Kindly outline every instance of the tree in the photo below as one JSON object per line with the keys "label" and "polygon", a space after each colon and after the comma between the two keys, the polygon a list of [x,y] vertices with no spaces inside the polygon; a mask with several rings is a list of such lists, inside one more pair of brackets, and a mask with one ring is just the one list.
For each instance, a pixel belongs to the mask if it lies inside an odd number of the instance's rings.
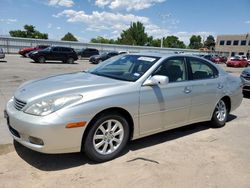
{"label": "tree", "polygon": [[109,39],[99,36],[96,38],[92,38],[90,42],[93,43],[99,43],[112,44],[116,44],[117,42],[113,39]]}
{"label": "tree", "polygon": [[13,37],[31,38],[44,39],[48,39],[48,34],[46,33],[42,33],[36,30],[35,31],[35,26],[31,25],[24,25],[24,30],[15,30],[9,31],[10,35]]}
{"label": "tree", "polygon": [[171,35],[173,36],[168,36],[165,38],[163,38],[163,45],[164,47],[173,48],[186,48],[186,47],[183,41],[180,41],[178,37]]}
{"label": "tree", "polygon": [[78,41],[77,38],[71,33],[69,32],[66,34],[65,35],[61,40],[64,41]]}
{"label": "tree", "polygon": [[121,34],[120,33],[120,38],[118,38],[118,43],[122,44],[131,45],[136,45],[143,46],[148,44],[149,40],[149,38],[146,32],[145,33],[145,28],[141,22],[132,22],[130,26],[131,27],[126,30],[123,30]]}
{"label": "tree", "polygon": [[203,45],[201,42],[202,39],[200,35],[195,36],[197,35],[193,35],[190,37],[190,41],[189,48],[194,49],[198,49],[202,47]]}
{"label": "tree", "polygon": [[214,50],[215,44],[215,40],[213,36],[211,35],[209,35],[204,43],[204,46],[207,48],[212,50],[213,48]]}
{"label": "tree", "polygon": [[150,46],[159,47],[161,46],[161,39],[157,38],[158,39],[154,39],[150,42]]}

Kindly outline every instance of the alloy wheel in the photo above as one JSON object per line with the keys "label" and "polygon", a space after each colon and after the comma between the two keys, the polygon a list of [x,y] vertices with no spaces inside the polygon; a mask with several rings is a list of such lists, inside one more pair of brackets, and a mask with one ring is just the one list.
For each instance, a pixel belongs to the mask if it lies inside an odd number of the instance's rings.
{"label": "alloy wheel", "polygon": [[109,119],[109,120],[104,121],[96,130],[93,137],[93,145],[95,150],[100,154],[105,155],[110,154],[117,150],[121,144],[123,140],[124,136],[124,129],[121,123],[117,120],[113,119]]}

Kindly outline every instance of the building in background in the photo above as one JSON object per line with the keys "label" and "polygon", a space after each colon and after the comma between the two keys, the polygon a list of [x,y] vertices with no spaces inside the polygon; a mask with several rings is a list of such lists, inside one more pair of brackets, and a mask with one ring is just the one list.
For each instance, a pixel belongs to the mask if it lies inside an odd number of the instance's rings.
{"label": "building in background", "polygon": [[229,57],[237,55],[244,55],[250,58],[250,32],[249,34],[235,35],[218,35],[217,37],[215,49],[218,54],[224,55]]}

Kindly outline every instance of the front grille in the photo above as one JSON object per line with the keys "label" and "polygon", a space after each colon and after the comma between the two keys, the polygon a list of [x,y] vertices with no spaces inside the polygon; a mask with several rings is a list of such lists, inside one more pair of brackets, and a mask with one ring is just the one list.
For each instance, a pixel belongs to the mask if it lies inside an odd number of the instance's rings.
{"label": "front grille", "polygon": [[243,77],[244,79],[249,80],[250,80],[250,76],[248,77]]}
{"label": "front grille", "polygon": [[26,103],[15,98],[14,99],[14,106],[18,111],[19,109],[19,111],[23,109],[23,108],[26,104]]}

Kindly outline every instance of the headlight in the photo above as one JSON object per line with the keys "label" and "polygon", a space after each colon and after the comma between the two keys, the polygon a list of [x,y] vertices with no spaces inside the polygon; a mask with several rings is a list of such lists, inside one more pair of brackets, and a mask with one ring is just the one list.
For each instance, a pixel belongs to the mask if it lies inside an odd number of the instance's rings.
{"label": "headlight", "polygon": [[26,113],[39,116],[44,116],[52,113],[62,108],[78,101],[82,99],[82,96],[80,95],[76,95],[74,96],[67,96],[58,98],[50,99],[43,100],[33,104],[27,107],[24,111]]}

